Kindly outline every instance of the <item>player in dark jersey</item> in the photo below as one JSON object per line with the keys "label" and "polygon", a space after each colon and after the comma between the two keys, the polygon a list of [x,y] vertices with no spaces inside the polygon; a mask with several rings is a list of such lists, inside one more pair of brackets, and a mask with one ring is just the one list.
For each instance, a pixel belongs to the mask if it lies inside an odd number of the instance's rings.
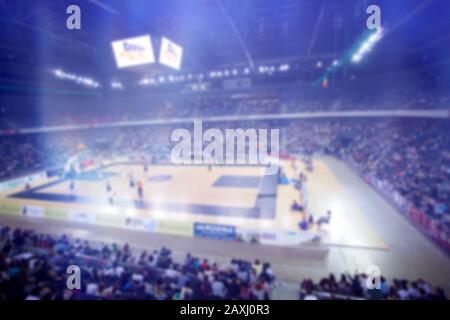
{"label": "player in dark jersey", "polygon": [[139,181],[137,184],[138,196],[141,201],[143,198],[143,186],[141,182]]}
{"label": "player in dark jersey", "polygon": [[75,198],[75,182],[72,180],[71,179],[69,186],[69,190],[72,197]]}

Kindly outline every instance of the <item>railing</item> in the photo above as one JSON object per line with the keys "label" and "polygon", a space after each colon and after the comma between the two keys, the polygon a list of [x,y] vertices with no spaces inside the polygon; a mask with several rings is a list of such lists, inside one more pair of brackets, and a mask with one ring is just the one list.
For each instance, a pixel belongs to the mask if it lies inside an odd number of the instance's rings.
{"label": "railing", "polygon": [[128,127],[148,125],[181,124],[179,123],[192,123],[196,120],[201,120],[205,122],[238,121],[283,120],[329,118],[349,118],[347,117],[362,118],[393,117],[439,118],[444,119],[450,117],[450,111],[445,109],[439,110],[403,110],[392,110],[342,111],[318,112],[306,112],[274,114],[255,114],[243,115],[215,116],[199,118],[192,117],[159,119],[149,119],[134,121],[120,121],[116,122],[92,124],[74,125],[52,126],[29,128],[24,128],[11,130],[11,129],[0,130],[0,136],[5,135],[27,134],[78,130],[82,130],[98,128],[123,127]]}

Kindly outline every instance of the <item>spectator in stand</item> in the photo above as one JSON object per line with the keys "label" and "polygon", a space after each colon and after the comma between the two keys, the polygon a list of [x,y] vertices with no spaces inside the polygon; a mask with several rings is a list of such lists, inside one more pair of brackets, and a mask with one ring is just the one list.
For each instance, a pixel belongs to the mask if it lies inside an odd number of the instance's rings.
{"label": "spectator in stand", "polygon": [[[179,264],[173,261],[170,249],[162,248],[150,254],[146,251],[137,254],[126,244],[120,248],[117,244],[108,245],[104,244],[92,245],[87,241],[71,240],[65,235],[58,237],[38,234],[30,230],[12,229],[0,226],[0,299],[27,299],[31,300],[54,299],[204,299],[240,299],[269,299],[272,286],[265,278],[275,279],[269,266],[262,263],[261,274],[271,275],[258,278],[251,263],[244,261],[233,260],[232,265],[237,265],[237,272],[227,267],[222,268],[206,259],[199,259],[188,254],[183,264]],[[68,290],[60,285],[67,283],[64,278],[66,267],[71,264],[78,264],[83,274],[81,290]],[[253,275],[247,277],[246,283],[240,280],[238,272],[242,274],[247,272]],[[256,270],[261,262],[255,262]]]}

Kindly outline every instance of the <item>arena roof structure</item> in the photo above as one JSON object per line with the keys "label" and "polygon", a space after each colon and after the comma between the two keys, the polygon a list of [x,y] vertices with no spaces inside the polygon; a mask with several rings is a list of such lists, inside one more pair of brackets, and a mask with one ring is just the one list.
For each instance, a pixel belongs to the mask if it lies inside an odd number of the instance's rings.
{"label": "arena roof structure", "polygon": [[[263,63],[289,63],[298,71],[296,77],[306,77],[310,74],[321,75],[316,66],[327,66],[344,54],[363,34],[367,17],[366,8],[370,3],[366,1],[291,0],[269,1],[200,0],[194,1],[171,0],[165,1],[134,0],[131,6],[129,1],[86,0],[79,3],[82,16],[82,30],[69,30],[65,27],[66,9],[73,1],[66,0],[29,2],[24,0],[1,0],[0,7],[0,38],[1,83],[6,84],[19,83],[31,85],[44,80],[52,81],[47,71],[61,68],[68,72],[89,76],[100,82],[107,83],[114,81],[135,83],[146,76],[164,74],[167,70],[163,68],[138,68],[131,70],[117,70],[110,44],[113,40],[145,34],[149,34],[156,38],[167,37],[185,48],[182,70],[196,72],[210,72],[217,69],[236,66],[256,68]],[[387,31],[380,45],[363,66],[358,66],[358,72],[389,72],[397,69],[429,66],[431,74],[448,63],[447,58],[450,52],[450,23],[447,11],[442,7],[450,7],[448,2],[433,0],[410,0],[392,1],[380,0],[374,2],[382,7],[382,22]]]}

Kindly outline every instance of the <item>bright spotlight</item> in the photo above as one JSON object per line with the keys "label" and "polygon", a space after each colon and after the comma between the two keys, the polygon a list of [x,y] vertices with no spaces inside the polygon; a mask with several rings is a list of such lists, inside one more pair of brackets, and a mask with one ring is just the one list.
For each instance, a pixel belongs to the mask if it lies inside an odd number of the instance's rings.
{"label": "bright spotlight", "polygon": [[122,90],[123,88],[123,86],[121,82],[117,81],[112,81],[111,84],[111,88],[114,89]]}
{"label": "bright spotlight", "polygon": [[360,54],[354,54],[352,57],[352,62],[357,63],[361,61],[362,57]]}
{"label": "bright spotlight", "polygon": [[374,46],[382,37],[383,30],[379,29],[372,34],[363,42],[362,43],[356,52],[356,53],[353,54],[352,58],[352,62],[357,63],[361,61],[365,54],[371,51]]}
{"label": "bright spotlight", "polygon": [[[285,63],[287,64],[283,64],[279,67],[279,71],[284,72],[288,71],[290,67],[289,64]],[[274,67],[272,67],[271,69],[272,73],[274,71]]]}
{"label": "bright spotlight", "polygon": [[142,86],[150,84],[150,80],[148,78],[144,78],[139,81],[139,85],[144,85]]}

